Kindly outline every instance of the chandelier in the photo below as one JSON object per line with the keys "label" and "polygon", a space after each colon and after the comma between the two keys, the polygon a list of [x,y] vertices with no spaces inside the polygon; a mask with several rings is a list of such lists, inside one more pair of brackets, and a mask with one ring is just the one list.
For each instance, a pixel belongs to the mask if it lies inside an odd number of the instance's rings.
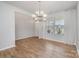
{"label": "chandelier", "polygon": [[36,13],[32,15],[32,16],[36,23],[43,21],[46,21],[47,19],[46,20],[47,16],[44,12],[45,11],[42,11],[40,7],[41,7],[41,1],[38,1],[38,5],[39,3],[38,8],[39,9],[35,12]]}

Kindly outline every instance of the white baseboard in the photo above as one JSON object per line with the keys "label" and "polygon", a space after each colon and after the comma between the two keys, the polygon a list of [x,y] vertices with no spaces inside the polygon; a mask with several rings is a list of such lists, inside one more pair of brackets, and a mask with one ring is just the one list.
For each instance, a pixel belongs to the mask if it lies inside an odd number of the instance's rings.
{"label": "white baseboard", "polygon": [[[54,41],[64,43],[64,44],[75,45],[75,44],[68,43],[64,41],[57,40],[45,37],[42,38],[44,39]],[[40,36],[39,38],[41,38]]]}
{"label": "white baseboard", "polygon": [[62,41],[61,41],[53,39],[53,40],[48,38],[44,38],[44,39],[54,41],[64,43],[66,42]]}
{"label": "white baseboard", "polygon": [[34,36],[26,36],[24,37],[20,37],[15,39],[15,40],[19,40],[32,37],[36,37]]}
{"label": "white baseboard", "polygon": [[11,48],[15,47],[15,45],[10,45],[12,46],[5,47],[0,49],[0,51],[1,51]]}

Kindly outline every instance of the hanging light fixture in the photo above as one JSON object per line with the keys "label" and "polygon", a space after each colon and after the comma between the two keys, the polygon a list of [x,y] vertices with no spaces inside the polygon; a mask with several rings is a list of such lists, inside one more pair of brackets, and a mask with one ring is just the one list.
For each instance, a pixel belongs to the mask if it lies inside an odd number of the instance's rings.
{"label": "hanging light fixture", "polygon": [[38,5],[39,3],[38,7],[38,11],[34,12],[36,13],[32,15],[32,16],[36,23],[39,23],[41,21],[46,21],[46,18],[48,16],[44,13],[45,12],[40,9],[41,5],[41,1],[38,1]]}

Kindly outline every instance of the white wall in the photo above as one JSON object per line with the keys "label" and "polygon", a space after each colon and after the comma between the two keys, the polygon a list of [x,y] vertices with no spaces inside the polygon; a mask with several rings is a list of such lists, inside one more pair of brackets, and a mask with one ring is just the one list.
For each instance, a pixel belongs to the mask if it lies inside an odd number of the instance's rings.
{"label": "white wall", "polygon": [[76,45],[76,41],[77,37],[75,36],[77,36],[76,31],[76,22],[77,18],[76,15],[77,17],[76,11],[77,13],[76,9],[71,9],[73,10],[68,10],[65,15],[65,42],[69,44]]}
{"label": "white wall", "polygon": [[[15,12],[19,12],[30,16],[31,14],[30,13],[25,11],[25,10],[12,6],[3,2],[0,2],[0,50],[2,50],[16,46],[15,45]],[[29,25],[30,25],[30,24],[29,23]]]}
{"label": "white wall", "polygon": [[[31,14],[30,13],[25,11],[26,10],[20,9],[16,7],[11,6],[2,2],[0,2],[0,50],[1,50],[11,47],[15,46],[15,17],[15,12],[21,13],[23,14],[20,14],[16,17],[21,16],[21,17],[25,19],[22,19],[25,20],[26,19],[32,19],[29,17],[25,17],[25,15],[31,16]],[[76,22],[75,18],[76,14],[75,16],[76,12],[75,10],[71,10],[64,12],[63,16],[64,14],[65,16],[65,33],[66,31],[65,38],[64,42],[65,40],[65,42],[70,44],[74,44],[76,36],[74,35],[77,35],[73,33],[75,33],[75,20]],[[30,31],[31,31],[31,32],[26,34],[26,33],[20,33],[21,32],[20,31],[24,31],[22,30],[26,31],[24,29],[25,27],[21,27],[24,28],[21,30],[19,30],[18,34],[19,32],[20,34],[19,35],[16,33],[17,37],[16,38],[23,38],[26,36],[29,37],[27,36],[32,36],[34,33],[32,31],[33,28],[32,26],[32,29],[28,30]],[[45,34],[42,36],[48,37],[48,33],[47,35],[45,31],[44,33],[45,29],[45,25],[47,25],[43,23],[44,25],[43,26],[44,26],[43,29],[43,30],[41,28],[39,23],[38,26],[39,26],[42,32],[39,32]],[[27,21],[27,20],[26,21],[26,22],[23,21],[22,20],[23,23],[21,24],[25,26],[25,24],[23,24],[28,22]],[[53,39],[52,35],[51,34],[49,38],[52,39]],[[61,11],[59,14],[61,15]],[[31,26],[33,24],[32,22]],[[42,24],[40,25],[42,26],[43,25]],[[18,30],[17,28],[16,32],[17,31]],[[41,31],[39,30],[37,30],[37,31]],[[27,25],[26,28],[28,27]],[[21,18],[20,21],[21,22]],[[30,25],[29,23],[28,25]]]}
{"label": "white wall", "polygon": [[[47,33],[47,30],[46,30],[47,28],[46,27],[47,25],[46,21],[45,23],[39,23],[38,27],[40,27],[40,29],[38,34],[40,38],[46,38],[50,40],[55,40],[56,41],[64,42],[65,43],[73,45],[76,44],[75,40],[76,40],[76,9],[65,10],[65,11],[58,12],[51,15],[47,20],[49,20],[51,16],[53,20],[54,19],[54,17],[57,17],[57,16],[62,16],[64,20],[65,26],[64,25],[65,33],[64,33],[64,37],[57,37],[57,36],[55,36],[54,34],[49,34]],[[43,34],[42,36],[41,34]],[[43,25],[41,26],[41,25]],[[36,25],[37,25],[37,24]],[[41,27],[40,26],[41,26]],[[43,27],[42,26],[43,26]]]}
{"label": "white wall", "polygon": [[16,35],[16,40],[19,39],[21,39],[29,37],[35,36],[34,33],[34,22],[31,16],[29,16],[25,14],[16,12],[15,15],[15,32],[16,30],[15,34],[16,33],[15,37]]}
{"label": "white wall", "polygon": [[0,50],[2,50],[10,47],[14,47],[15,45],[15,24],[14,15],[14,11],[12,7],[8,5],[1,2],[0,3]]}
{"label": "white wall", "polygon": [[79,53],[79,1],[77,4],[77,37],[76,44],[78,55]]}

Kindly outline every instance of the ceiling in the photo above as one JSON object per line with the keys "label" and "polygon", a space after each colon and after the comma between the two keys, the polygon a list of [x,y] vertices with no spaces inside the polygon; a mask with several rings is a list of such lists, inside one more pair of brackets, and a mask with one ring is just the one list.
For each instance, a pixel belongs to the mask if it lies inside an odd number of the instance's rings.
{"label": "ceiling", "polygon": [[[72,8],[76,7],[77,3],[76,1],[41,1],[40,6],[41,4],[41,11],[42,9],[45,13],[49,14],[60,11]],[[8,3],[15,6],[23,9],[29,12],[34,13],[36,12],[34,11],[37,11],[39,5],[38,1],[8,1],[5,3]]]}

